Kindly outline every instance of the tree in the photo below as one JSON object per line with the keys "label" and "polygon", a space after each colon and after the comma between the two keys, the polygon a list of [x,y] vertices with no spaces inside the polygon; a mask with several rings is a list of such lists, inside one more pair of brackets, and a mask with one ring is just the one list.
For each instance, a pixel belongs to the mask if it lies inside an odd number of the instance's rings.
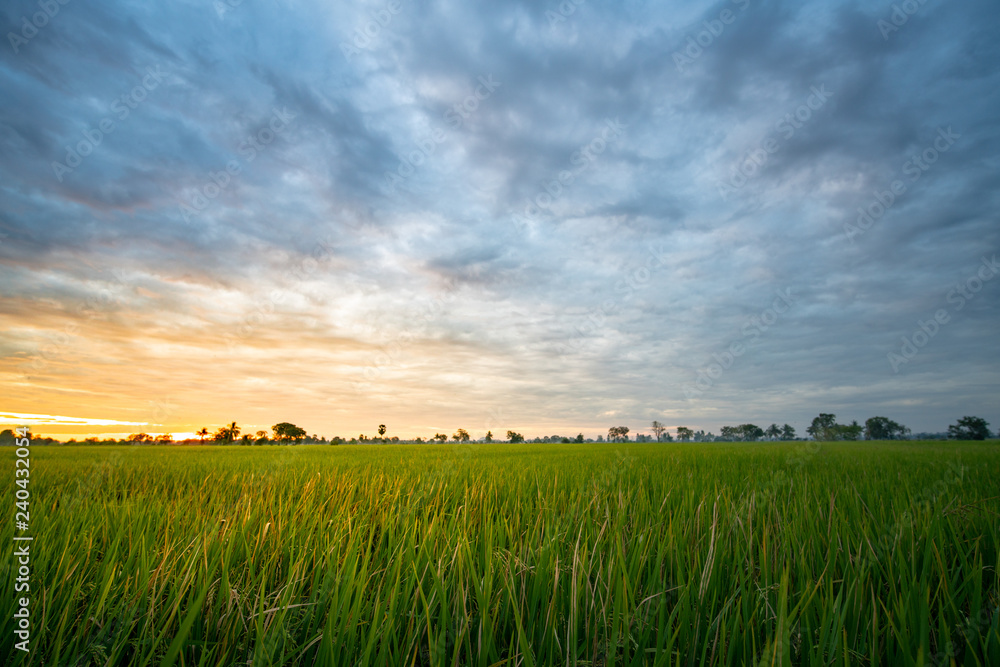
{"label": "tree", "polygon": [[657,441],[662,441],[664,432],[666,431],[666,427],[660,422],[656,420],[654,420],[651,425],[653,431]]}
{"label": "tree", "polygon": [[723,440],[730,441],[735,440],[739,438],[739,434],[737,428],[732,426],[722,426],[720,429],[720,436]]}
{"label": "tree", "polygon": [[774,423],[772,423],[765,431],[765,435],[772,440],[776,440],[780,438],[782,433],[781,427]]}
{"label": "tree", "polygon": [[524,438],[522,434],[517,433],[511,430],[507,431],[507,437],[510,443],[520,443],[524,442]]}
{"label": "tree", "polygon": [[582,433],[580,433],[576,436],[575,441],[577,443],[582,443],[585,441],[584,437]]}
{"label": "tree", "polygon": [[155,442],[162,444],[173,442],[172,434],[166,433],[167,434],[162,434],[155,437]]}
{"label": "tree", "polygon": [[267,431],[263,430],[259,430],[256,432],[257,440],[258,442],[267,440],[267,435],[268,435]]}
{"label": "tree", "polygon": [[690,428],[681,426],[677,430],[677,439],[683,442],[687,442],[691,440],[694,434]]}
{"label": "tree", "polygon": [[782,430],[781,436],[783,440],[793,440],[796,436],[795,428],[787,423],[783,425]]}
{"label": "tree", "polygon": [[435,434],[434,439],[439,441],[439,442],[443,443],[447,441],[448,437],[446,434],[442,433],[439,433]]}
{"label": "tree", "polygon": [[386,427],[383,423],[378,426],[378,433],[380,438],[381,438],[385,435],[386,431]]}
{"label": "tree", "polygon": [[899,439],[910,433],[910,429],[895,422],[885,417],[876,416],[866,420],[864,428],[864,434],[866,439],[871,440],[890,440]]}
{"label": "tree", "polygon": [[484,439],[485,443],[491,443],[493,440],[492,432],[488,430],[488,431]]}
{"label": "tree", "polygon": [[863,427],[859,425],[855,419],[851,425],[835,425],[833,432],[833,440],[846,440],[855,441],[859,439],[863,431]]}
{"label": "tree", "polygon": [[465,429],[459,428],[452,436],[455,441],[466,442],[470,441],[470,435]]}
{"label": "tree", "polygon": [[209,436],[209,431],[206,427],[202,427],[196,434],[200,437],[201,442],[204,442],[205,437]]}
{"label": "tree", "polygon": [[812,436],[815,440],[829,440],[833,439],[833,429],[836,425],[836,416],[833,414],[821,413],[818,417],[814,418],[810,426],[806,430],[808,434]]}
{"label": "tree", "polygon": [[128,437],[128,441],[134,444],[140,444],[149,442],[153,442],[154,438],[146,433],[135,433],[137,434],[132,434]]}
{"label": "tree", "polygon": [[988,427],[989,423],[982,418],[971,416],[965,416],[957,421],[957,423],[948,427],[948,437],[952,439],[967,440],[983,440],[989,438],[991,434]]}
{"label": "tree", "polygon": [[735,427],[735,434],[739,440],[746,441],[755,441],[764,436],[764,431],[759,427],[753,424],[743,424]]}
{"label": "tree", "polygon": [[239,436],[241,431],[236,422],[232,422],[230,425],[221,427],[218,429],[214,435],[214,440],[218,442],[234,442]]}
{"label": "tree", "polygon": [[285,422],[271,426],[274,439],[286,443],[293,440],[300,441],[306,434],[305,430],[291,423]]}
{"label": "tree", "polygon": [[616,442],[627,441],[628,439],[629,428],[625,426],[619,426],[615,427],[610,427],[608,434],[608,442],[612,441]]}

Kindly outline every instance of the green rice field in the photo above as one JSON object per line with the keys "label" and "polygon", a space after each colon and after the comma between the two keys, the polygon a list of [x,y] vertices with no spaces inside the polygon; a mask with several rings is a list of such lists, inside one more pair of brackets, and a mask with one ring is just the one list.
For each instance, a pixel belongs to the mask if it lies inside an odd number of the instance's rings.
{"label": "green rice field", "polygon": [[3,635],[0,663],[7,665],[502,665],[528,667],[546,665],[1000,665],[1000,446],[987,442],[473,444],[469,445],[31,447],[31,651],[15,650],[14,541],[14,450],[4,447],[3,497],[12,519],[4,522]]}

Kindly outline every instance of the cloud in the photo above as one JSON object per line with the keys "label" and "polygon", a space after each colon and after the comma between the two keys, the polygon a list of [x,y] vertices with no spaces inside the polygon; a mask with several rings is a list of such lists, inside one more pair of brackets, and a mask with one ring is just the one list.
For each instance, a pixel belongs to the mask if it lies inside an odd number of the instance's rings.
{"label": "cloud", "polygon": [[[153,421],[178,433],[237,419],[267,428],[278,420],[300,421],[309,431],[348,434],[385,422],[416,432],[447,422],[475,429],[501,411],[516,431],[606,430],[607,413],[638,425],[656,418],[711,429],[735,421],[807,423],[820,410],[859,420],[881,412],[918,430],[936,430],[969,412],[996,422],[998,290],[990,283],[907,365],[895,373],[886,356],[948,297],[950,289],[998,249],[998,12],[984,0],[958,6],[926,4],[886,39],[878,27],[892,9],[846,1],[813,4],[742,0],[708,5],[583,3],[561,20],[545,14],[550,7],[517,1],[476,8],[448,2],[404,2],[369,42],[345,53],[380,5],[242,3],[219,12],[210,5],[68,4],[25,44],[0,51],[0,272],[3,288],[0,372],[18,394],[8,405],[26,413],[63,411],[68,395],[87,413],[138,424],[158,400],[177,406]],[[734,342],[747,342],[746,353],[694,399],[684,391]],[[749,342],[741,331],[788,288],[796,306]],[[863,234],[847,230],[896,180],[907,187]],[[925,169],[912,167],[946,127],[960,136]],[[38,9],[33,2],[13,2],[0,15],[5,35]],[[674,58],[700,39],[700,53],[682,68]],[[721,28],[714,23],[726,9],[735,17]]]}
{"label": "cloud", "polygon": [[143,425],[145,422],[132,422],[104,419],[71,417],[63,416],[39,414],[11,413],[0,413],[0,423],[34,426],[103,426],[126,425]]}

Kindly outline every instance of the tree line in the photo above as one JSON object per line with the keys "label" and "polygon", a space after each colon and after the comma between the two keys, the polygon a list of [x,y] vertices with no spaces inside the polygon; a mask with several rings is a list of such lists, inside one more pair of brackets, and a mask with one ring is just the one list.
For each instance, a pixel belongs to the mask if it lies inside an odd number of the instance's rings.
{"label": "tree line", "polygon": [[[397,436],[387,436],[386,424],[378,424],[376,436],[359,435],[348,439],[337,436],[332,438],[307,434],[306,430],[287,421],[273,425],[270,432],[259,430],[252,434],[245,432],[234,420],[212,432],[205,426],[195,433],[202,444],[207,440],[220,444],[261,445],[266,444],[319,444],[446,443],[450,437],[445,433],[437,433],[425,440],[420,437],[401,439]],[[652,436],[640,433],[629,439],[629,426],[614,426],[609,428],[606,442],[701,442],[734,441],[741,442],[798,440],[796,429],[787,423],[781,426],[773,423],[765,429],[751,423],[722,426],[718,435],[700,430],[696,431],[679,425],[674,436],[662,422],[654,420],[651,424]],[[805,431],[810,439],[821,441],[893,440],[907,439],[912,435],[909,428],[883,416],[870,417],[862,426],[855,420],[848,424],[838,423],[835,413],[820,413]],[[962,440],[983,440],[991,437],[988,421],[980,417],[964,416],[948,427],[947,438]],[[495,439],[491,430],[479,441],[487,443],[498,442],[570,443],[605,442],[603,435],[591,440],[580,433],[573,437],[554,435],[527,440],[521,433],[508,429],[505,439]],[[81,442],[89,444],[165,444],[176,442],[171,434],[151,435],[139,432],[122,439],[87,438]],[[457,443],[466,443],[473,439],[466,429],[459,428],[450,438]],[[0,431],[0,445],[13,445],[15,437],[12,429]],[[35,441],[39,444],[54,444],[60,441],[50,438]]]}

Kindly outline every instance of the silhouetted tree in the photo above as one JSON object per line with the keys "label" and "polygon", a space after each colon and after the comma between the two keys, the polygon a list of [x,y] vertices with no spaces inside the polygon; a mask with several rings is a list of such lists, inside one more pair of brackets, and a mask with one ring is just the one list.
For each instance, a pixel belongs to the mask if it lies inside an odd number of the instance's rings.
{"label": "silhouetted tree", "polygon": [[656,437],[657,441],[662,441],[664,432],[666,431],[666,427],[660,422],[656,420],[654,420],[651,425],[651,427]]}
{"label": "silhouetted tree", "polygon": [[859,440],[863,432],[863,427],[855,420],[849,425],[835,425],[833,432],[833,440],[847,440],[854,441]]}
{"label": "silhouetted tree", "polygon": [[817,440],[833,440],[833,430],[836,425],[836,415],[827,413],[821,413],[818,417],[814,418],[810,426],[806,429],[808,434]]}
{"label": "silhouetted tree", "polygon": [[953,439],[966,440],[982,440],[990,438],[989,423],[980,417],[966,416],[957,421],[957,423],[948,427],[948,437]]}
{"label": "silhouetted tree", "polygon": [[864,430],[865,438],[871,440],[891,440],[901,438],[910,433],[910,429],[895,422],[885,417],[876,416],[866,420]]}
{"label": "silhouetted tree", "polygon": [[608,432],[608,442],[612,441],[616,442],[627,441],[628,435],[630,429],[626,426],[617,426],[615,427],[611,427]]}
{"label": "silhouetted tree", "polygon": [[286,443],[293,440],[298,441],[302,439],[306,434],[305,430],[291,423],[285,422],[271,426],[274,439]]}
{"label": "silhouetted tree", "polygon": [[694,435],[693,431],[690,428],[681,426],[677,430],[677,438],[679,441],[686,442],[690,441]]}
{"label": "silhouetted tree", "polygon": [[470,435],[465,429],[459,428],[453,435],[453,440],[463,442],[468,442],[470,439]]}
{"label": "silhouetted tree", "polygon": [[510,443],[520,443],[524,442],[524,438],[522,434],[517,433],[511,430],[507,431],[507,437]]}

